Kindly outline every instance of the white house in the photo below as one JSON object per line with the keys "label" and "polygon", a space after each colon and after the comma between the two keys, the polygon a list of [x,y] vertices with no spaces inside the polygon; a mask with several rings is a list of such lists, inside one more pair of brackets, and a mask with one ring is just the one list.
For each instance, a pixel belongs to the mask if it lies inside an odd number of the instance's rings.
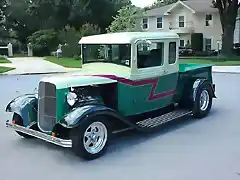
{"label": "white house", "polygon": [[[221,48],[221,41],[222,29],[218,9],[212,7],[212,0],[189,0],[187,1],[179,1],[176,3],[168,5],[158,8],[146,11],[144,15],[143,19],[141,19],[142,23],[142,29],[145,31],[151,31],[155,32],[159,31],[168,31],[178,33],[180,37],[180,46],[184,46],[188,40],[191,42],[191,33],[203,33],[204,41],[204,50],[210,49],[214,50],[215,49]],[[236,24],[236,28],[234,38],[234,43],[240,42],[240,24],[238,19]]]}

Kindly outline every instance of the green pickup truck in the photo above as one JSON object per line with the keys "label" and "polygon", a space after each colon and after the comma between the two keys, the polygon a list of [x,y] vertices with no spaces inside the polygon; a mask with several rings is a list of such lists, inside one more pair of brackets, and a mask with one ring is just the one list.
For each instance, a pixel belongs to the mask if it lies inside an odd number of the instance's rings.
{"label": "green pickup truck", "polygon": [[13,116],[11,121],[6,121],[7,127],[13,128],[19,135],[28,138],[38,138],[51,143],[67,148],[71,148],[74,154],[87,160],[96,159],[105,153],[113,134],[119,132],[130,129],[134,129],[143,132],[149,132],[161,129],[162,124],[181,118],[188,116],[196,118],[202,118],[208,115],[212,106],[212,101],[215,97],[215,86],[212,79],[212,65],[186,64],[180,64],[178,56],[179,36],[173,33],[137,32],[123,32],[121,33],[112,33],[83,37],[79,42],[81,49],[82,67],[78,72],[61,74],[43,78],[39,81],[37,92],[30,94],[23,95],[12,100],[6,107],[6,112],[12,112]]}

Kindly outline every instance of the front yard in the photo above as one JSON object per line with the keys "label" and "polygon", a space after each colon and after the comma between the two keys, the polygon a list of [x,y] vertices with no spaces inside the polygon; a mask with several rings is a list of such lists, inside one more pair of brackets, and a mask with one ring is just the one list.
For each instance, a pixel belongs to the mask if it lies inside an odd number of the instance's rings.
{"label": "front yard", "polygon": [[2,56],[0,56],[0,63],[11,63],[11,61],[10,61],[4,57]]}
{"label": "front yard", "polygon": [[[212,64],[216,66],[240,66],[240,58],[235,60],[228,60],[204,58],[190,57],[188,58],[180,58],[179,61],[180,63],[189,64]],[[51,56],[47,56],[47,57],[43,58],[48,61],[62,66],[68,68],[81,68],[81,60],[77,60],[73,58],[64,58],[66,57],[59,58]]]}
{"label": "front yard", "polygon": [[50,56],[43,58],[48,61],[62,66],[68,68],[81,68],[81,60],[77,60],[73,58],[64,58],[66,57],[60,58]]}
{"label": "front yard", "polygon": [[0,66],[0,74],[3,73],[10,71],[15,69],[16,68],[4,67]]}
{"label": "front yard", "polygon": [[192,58],[188,58],[186,59],[179,59],[180,64],[181,63],[192,64],[212,64],[216,66],[240,66],[240,59],[238,60],[226,60],[214,59]]}

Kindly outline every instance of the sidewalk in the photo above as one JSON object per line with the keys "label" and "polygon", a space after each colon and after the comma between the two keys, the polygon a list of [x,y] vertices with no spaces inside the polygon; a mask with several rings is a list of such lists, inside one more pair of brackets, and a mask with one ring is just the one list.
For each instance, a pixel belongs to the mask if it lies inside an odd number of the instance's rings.
{"label": "sidewalk", "polygon": [[16,68],[15,70],[12,70],[5,73],[2,73],[2,75],[11,75],[30,74],[35,74],[54,73],[60,73],[76,71],[79,69],[73,68],[66,68],[62,66],[46,61],[43,58],[39,57],[21,57],[19,58],[7,58],[13,63],[1,63],[0,66],[2,66]]}
{"label": "sidewalk", "polygon": [[220,73],[239,73],[240,75],[240,66],[213,66],[212,69],[213,72]]}
{"label": "sidewalk", "polygon": [[[78,70],[80,69],[74,68],[66,68],[62,66],[46,61],[43,58],[39,57],[21,57],[19,58],[7,58],[13,63],[1,63],[0,66],[3,66],[16,68],[15,70],[9,71],[5,73],[0,74],[3,75],[12,75],[31,74],[39,74],[56,73],[73,72]],[[240,66],[213,66],[212,71],[216,73],[239,73],[240,75]]]}

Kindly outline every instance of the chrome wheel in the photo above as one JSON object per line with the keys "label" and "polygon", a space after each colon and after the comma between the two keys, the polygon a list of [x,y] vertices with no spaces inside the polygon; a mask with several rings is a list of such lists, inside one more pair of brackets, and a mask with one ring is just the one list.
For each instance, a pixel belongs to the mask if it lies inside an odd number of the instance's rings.
{"label": "chrome wheel", "polygon": [[99,153],[104,147],[107,141],[107,134],[108,134],[106,126],[101,122],[95,122],[90,125],[89,125],[84,134],[83,141],[84,147],[88,153],[95,154]]}
{"label": "chrome wheel", "polygon": [[205,111],[208,107],[210,98],[209,99],[209,94],[207,90],[203,90],[201,93],[200,98],[200,109],[201,111]]}

